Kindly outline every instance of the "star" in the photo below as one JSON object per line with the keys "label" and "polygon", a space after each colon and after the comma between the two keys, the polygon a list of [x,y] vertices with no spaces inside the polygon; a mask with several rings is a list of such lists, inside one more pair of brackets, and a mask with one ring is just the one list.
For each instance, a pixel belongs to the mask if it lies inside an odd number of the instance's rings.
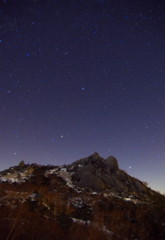
{"label": "star", "polygon": [[28,57],[31,56],[31,53],[26,53],[24,54]]}

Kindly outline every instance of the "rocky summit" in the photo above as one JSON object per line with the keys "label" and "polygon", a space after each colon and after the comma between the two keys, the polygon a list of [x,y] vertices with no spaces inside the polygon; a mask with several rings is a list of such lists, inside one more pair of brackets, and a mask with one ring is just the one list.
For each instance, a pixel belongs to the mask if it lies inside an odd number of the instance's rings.
{"label": "rocky summit", "polygon": [[76,186],[81,187],[85,187],[93,190],[96,191],[111,190],[111,192],[115,192],[120,193],[127,191],[131,192],[144,193],[147,189],[145,185],[140,181],[134,178],[129,176],[127,173],[122,170],[119,169],[118,162],[116,158],[112,156],[111,156],[106,159],[101,158],[98,153],[95,153],[93,154],[87,158],[81,159],[75,162],[69,166],[67,167],[67,171],[71,173],[72,177],[72,180]]}
{"label": "rocky summit", "polygon": [[17,240],[29,240],[33,239],[38,240],[65,240],[82,240],[86,239],[91,240],[165,240],[165,197],[159,193],[151,189],[143,182],[129,175],[124,171],[120,169],[117,159],[111,156],[106,159],[102,158],[97,152],[87,157],[76,161],[69,165],[57,166],[45,166],[34,164],[26,164],[22,160],[18,166],[14,166],[1,172],[0,173],[0,239]]}

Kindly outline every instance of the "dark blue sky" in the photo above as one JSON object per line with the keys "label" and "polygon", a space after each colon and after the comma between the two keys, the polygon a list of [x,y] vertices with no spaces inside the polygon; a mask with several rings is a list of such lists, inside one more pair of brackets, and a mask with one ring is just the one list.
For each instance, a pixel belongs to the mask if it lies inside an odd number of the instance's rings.
{"label": "dark blue sky", "polygon": [[150,186],[165,193],[165,63],[165,2],[159,0],[155,1],[107,0],[41,0],[23,0],[0,0],[0,153],[1,169],[14,165],[23,160],[30,163],[35,162],[42,164],[58,164],[69,163],[80,158],[87,156],[96,151],[104,157],[114,155],[119,161],[119,165],[130,174],[148,182]]}

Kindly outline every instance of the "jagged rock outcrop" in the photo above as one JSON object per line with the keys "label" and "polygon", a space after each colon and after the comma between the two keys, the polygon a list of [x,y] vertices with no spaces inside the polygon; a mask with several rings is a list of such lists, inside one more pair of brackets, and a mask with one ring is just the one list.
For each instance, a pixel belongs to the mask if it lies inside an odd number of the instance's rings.
{"label": "jagged rock outcrop", "polygon": [[23,160],[18,164],[20,165],[18,165],[21,169],[26,167],[26,165]]}
{"label": "jagged rock outcrop", "polygon": [[145,192],[146,188],[143,183],[136,179],[128,175],[128,174],[121,170],[119,168],[117,159],[115,157],[111,156],[106,159],[102,158],[98,153],[95,153],[86,158],[81,159],[73,163],[67,167],[67,171],[71,172],[72,174],[72,179],[75,185],[79,187],[83,187],[88,188],[95,191],[102,191],[106,189],[110,189],[113,191],[119,192],[121,193],[125,191],[142,193]]}
{"label": "jagged rock outcrop", "polygon": [[112,156],[111,156],[107,158],[106,161],[107,164],[112,170],[117,171],[119,169],[118,162],[116,158]]}

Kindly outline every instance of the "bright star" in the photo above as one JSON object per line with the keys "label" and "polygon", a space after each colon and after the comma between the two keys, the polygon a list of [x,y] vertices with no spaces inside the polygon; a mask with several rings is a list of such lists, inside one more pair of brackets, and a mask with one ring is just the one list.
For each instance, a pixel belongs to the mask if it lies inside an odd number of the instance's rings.
{"label": "bright star", "polygon": [[31,57],[31,53],[26,53],[25,55],[29,57],[30,55]]}

